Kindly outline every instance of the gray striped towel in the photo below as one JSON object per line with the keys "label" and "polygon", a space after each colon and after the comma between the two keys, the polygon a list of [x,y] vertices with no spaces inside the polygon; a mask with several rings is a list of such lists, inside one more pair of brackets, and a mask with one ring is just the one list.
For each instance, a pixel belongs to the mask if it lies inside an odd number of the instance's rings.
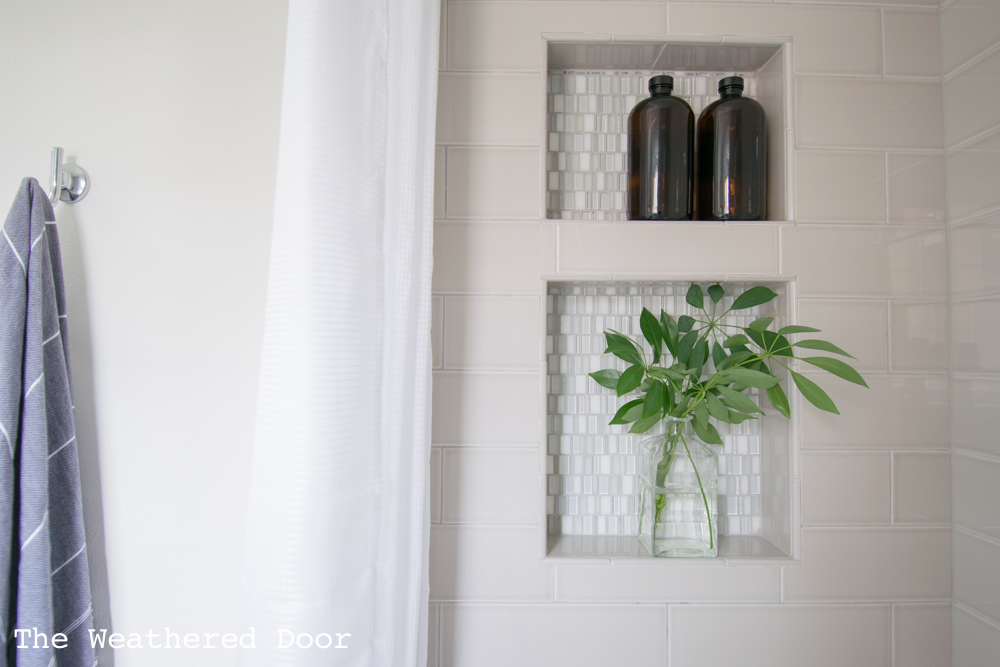
{"label": "gray striped towel", "polygon": [[[91,667],[96,663],[88,634],[93,624],[69,369],[66,313],[59,242],[53,210],[44,190],[36,180],[24,178],[2,230],[0,241],[0,491],[0,643],[0,666],[21,667]],[[66,634],[66,642],[59,642],[56,633]]]}

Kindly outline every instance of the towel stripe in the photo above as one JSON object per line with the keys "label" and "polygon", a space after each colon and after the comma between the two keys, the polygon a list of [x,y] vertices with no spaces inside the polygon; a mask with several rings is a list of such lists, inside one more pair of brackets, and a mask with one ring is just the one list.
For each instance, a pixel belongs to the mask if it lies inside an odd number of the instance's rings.
{"label": "towel stripe", "polygon": [[73,442],[76,438],[75,434],[69,440],[54,451],[48,455],[48,459],[50,459],[56,454],[68,445]]}
{"label": "towel stripe", "polygon": [[47,509],[43,516],[42,520],[38,526],[21,546],[22,552],[39,533],[46,524],[48,520],[49,514]]}
{"label": "towel stripe", "polygon": [[25,264],[20,255],[17,251],[11,239],[7,234],[6,229],[4,229],[3,234],[15,257],[20,265],[25,276],[27,276]]}
{"label": "towel stripe", "polygon": [[86,543],[84,542],[83,546],[72,556],[56,569],[52,571],[50,576],[53,576],[71,562],[82,553],[83,553],[86,548]]}

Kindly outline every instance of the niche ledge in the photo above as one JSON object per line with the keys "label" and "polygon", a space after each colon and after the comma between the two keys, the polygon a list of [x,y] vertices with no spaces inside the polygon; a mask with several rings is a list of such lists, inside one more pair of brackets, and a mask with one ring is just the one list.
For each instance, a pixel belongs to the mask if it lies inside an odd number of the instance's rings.
{"label": "niche ledge", "polygon": [[[639,317],[644,307],[658,314],[661,308],[676,317],[694,312],[684,299],[692,280],[677,279],[607,280],[543,279],[544,337],[543,402],[544,428],[540,446],[545,469],[542,481],[543,560],[617,559],[728,564],[787,565],[798,561],[797,459],[792,423],[766,406],[767,415],[736,425],[718,425],[725,444],[719,450],[719,557],[698,559],[652,558],[638,542],[637,479],[638,442],[654,434],[630,435],[625,427],[607,425],[624,400],[596,383],[588,374],[606,368],[624,369],[624,363],[605,351],[604,331],[610,328],[640,339]],[[778,280],[734,280],[721,282],[727,293],[721,305],[728,308],[735,295],[755,285],[766,285],[780,295],[772,302],[726,317],[726,323],[745,326],[758,317],[773,316],[780,327],[793,322],[794,282]],[[714,282],[699,278],[694,281],[706,287]],[[761,405],[761,396],[750,394]]]}
{"label": "niche ledge", "polygon": [[787,221],[793,219],[792,196],[792,78],[790,38],[696,35],[628,36],[606,35],[543,35],[546,92],[543,113],[546,120],[540,149],[544,177],[542,186],[543,218],[548,220],[625,221],[625,194],[628,114],[638,101],[648,96],[647,83],[652,75],[669,74],[675,77],[674,95],[687,100],[696,115],[717,96],[717,82],[723,76],[740,75],[746,80],[746,94],[764,105],[768,129],[768,221]]}

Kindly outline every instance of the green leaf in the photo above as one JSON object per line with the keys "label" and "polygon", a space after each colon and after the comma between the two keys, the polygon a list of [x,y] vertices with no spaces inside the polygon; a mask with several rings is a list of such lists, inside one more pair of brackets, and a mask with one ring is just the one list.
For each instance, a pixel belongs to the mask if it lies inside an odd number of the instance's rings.
{"label": "green leaf", "polygon": [[691,317],[686,315],[682,315],[678,320],[678,329],[679,333],[685,333],[690,332],[696,321]]}
{"label": "green leaf", "polygon": [[788,419],[791,418],[789,402],[785,393],[780,384],[776,384],[765,391],[772,406],[781,414]]}
{"label": "green leaf", "polygon": [[853,383],[863,386],[867,388],[868,386],[860,374],[853,368],[841,360],[827,357],[810,357],[801,359],[801,360],[823,369],[841,378]]}
{"label": "green leaf", "polygon": [[644,403],[643,399],[635,399],[624,404],[617,412],[609,423],[611,425],[615,425],[626,424],[635,421],[641,417]]}
{"label": "green leaf", "polygon": [[774,321],[774,317],[763,317],[755,320],[749,325],[749,329],[758,332],[762,332],[766,330],[769,325]]}
{"label": "green leaf", "polygon": [[704,305],[704,294],[701,287],[693,282],[687,293],[686,298],[686,302],[693,307],[698,309],[702,309]]}
{"label": "green leaf", "polygon": [[708,344],[706,339],[701,339],[696,344],[689,359],[688,365],[692,371],[691,375],[695,376],[695,378],[700,378],[703,368],[708,356]]}
{"label": "green leaf", "polygon": [[708,411],[711,416],[728,423],[728,410],[719,398],[709,392],[706,396],[706,400]]}
{"label": "green leaf", "polygon": [[767,388],[773,386],[779,382],[778,378],[768,374],[745,368],[730,368],[723,371],[721,375],[726,379],[740,383],[748,386],[766,389]]}
{"label": "green leaf", "polygon": [[690,358],[698,337],[697,332],[689,331],[680,340],[678,344],[677,359],[682,363],[687,364]]}
{"label": "green leaf", "polygon": [[755,419],[755,417],[739,412],[735,411],[729,411],[729,424],[739,424],[747,420],[751,419]]}
{"label": "green leaf", "polygon": [[713,342],[712,353],[712,357],[713,363],[717,368],[719,364],[723,362],[728,356],[725,351],[722,347],[717,340]]}
{"label": "green leaf", "polygon": [[728,357],[720,364],[716,364],[716,370],[721,371],[738,365],[754,356],[754,354],[747,350],[741,350],[734,353]]}
{"label": "green leaf", "polygon": [[616,386],[616,390],[619,397],[629,393],[638,388],[642,381],[645,369],[640,365],[633,365],[624,371],[621,375]]}
{"label": "green leaf", "polygon": [[714,284],[707,289],[708,293],[712,301],[716,304],[720,302],[724,295],[724,288],[718,284]]}
{"label": "green leaf", "polygon": [[741,334],[737,334],[729,337],[723,342],[722,346],[725,348],[730,348],[742,345],[747,345],[750,341],[745,335]]}
{"label": "green leaf", "polygon": [[820,332],[820,329],[805,326],[795,325],[780,328],[777,333],[780,335],[785,335],[799,333],[816,332]]}
{"label": "green leaf", "polygon": [[748,308],[766,303],[774,299],[778,295],[770,289],[764,286],[756,286],[749,289],[736,298],[730,310],[738,310]]}
{"label": "green leaf", "polygon": [[632,426],[629,431],[631,433],[643,433],[647,431],[660,420],[660,414],[659,411],[657,413],[650,417],[638,420]]}
{"label": "green leaf", "polygon": [[794,346],[808,349],[812,349],[830,352],[853,358],[855,358],[851,355],[835,345],[826,341],[815,339],[806,339],[793,344]]}
{"label": "green leaf", "polygon": [[759,331],[748,328],[744,330],[747,334],[757,345],[771,353],[774,356],[782,356],[789,357],[793,356],[792,352],[791,345],[787,338],[779,335],[772,331],[767,330]]}
{"label": "green leaf", "polygon": [[643,308],[640,318],[640,328],[644,336],[651,347],[653,352],[653,363],[659,363],[662,345],[662,333],[659,323],[654,315],[648,309]]}
{"label": "green leaf", "polygon": [[620,371],[612,369],[607,369],[595,372],[589,374],[598,384],[606,388],[612,389],[616,389],[617,383],[621,373]]}
{"label": "green leaf", "polygon": [[840,414],[832,400],[819,386],[804,376],[791,370],[791,374],[796,385],[804,397],[811,403],[819,409],[836,414]]}
{"label": "green leaf", "polygon": [[700,401],[695,406],[693,413],[693,423],[696,425],[704,425],[708,424],[709,413],[706,405],[704,401]]}
{"label": "green leaf", "polygon": [[722,439],[714,425],[706,422],[705,424],[698,424],[696,421],[693,425],[696,433],[704,442],[711,444],[716,444],[720,445],[724,444]]}
{"label": "green leaf", "polygon": [[610,353],[620,358],[629,363],[644,366],[645,363],[641,353],[633,341],[620,333],[609,330],[605,332],[608,346],[604,353]]}
{"label": "green leaf", "polygon": [[642,416],[643,419],[647,418],[659,413],[664,405],[664,398],[665,388],[663,383],[655,380],[651,383],[650,388],[645,397],[644,406]]}
{"label": "green leaf", "polygon": [[660,322],[661,328],[661,333],[664,341],[672,356],[676,356],[676,352],[679,334],[677,322],[665,311],[661,310]]}
{"label": "green leaf", "polygon": [[722,395],[724,400],[733,408],[742,412],[750,414],[755,413],[764,413],[749,397],[724,385],[720,385],[716,387]]}

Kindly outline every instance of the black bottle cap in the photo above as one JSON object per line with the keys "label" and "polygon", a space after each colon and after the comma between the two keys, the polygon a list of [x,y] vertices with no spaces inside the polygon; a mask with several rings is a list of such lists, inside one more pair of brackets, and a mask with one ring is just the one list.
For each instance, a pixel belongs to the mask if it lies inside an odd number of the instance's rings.
{"label": "black bottle cap", "polygon": [[729,77],[726,77],[720,80],[718,90],[720,94],[729,93],[740,93],[744,88],[744,78],[737,76],[733,76]]}
{"label": "black bottle cap", "polygon": [[651,94],[661,94],[665,93],[669,94],[673,88],[673,77],[669,75],[658,75],[650,78],[648,89]]}

